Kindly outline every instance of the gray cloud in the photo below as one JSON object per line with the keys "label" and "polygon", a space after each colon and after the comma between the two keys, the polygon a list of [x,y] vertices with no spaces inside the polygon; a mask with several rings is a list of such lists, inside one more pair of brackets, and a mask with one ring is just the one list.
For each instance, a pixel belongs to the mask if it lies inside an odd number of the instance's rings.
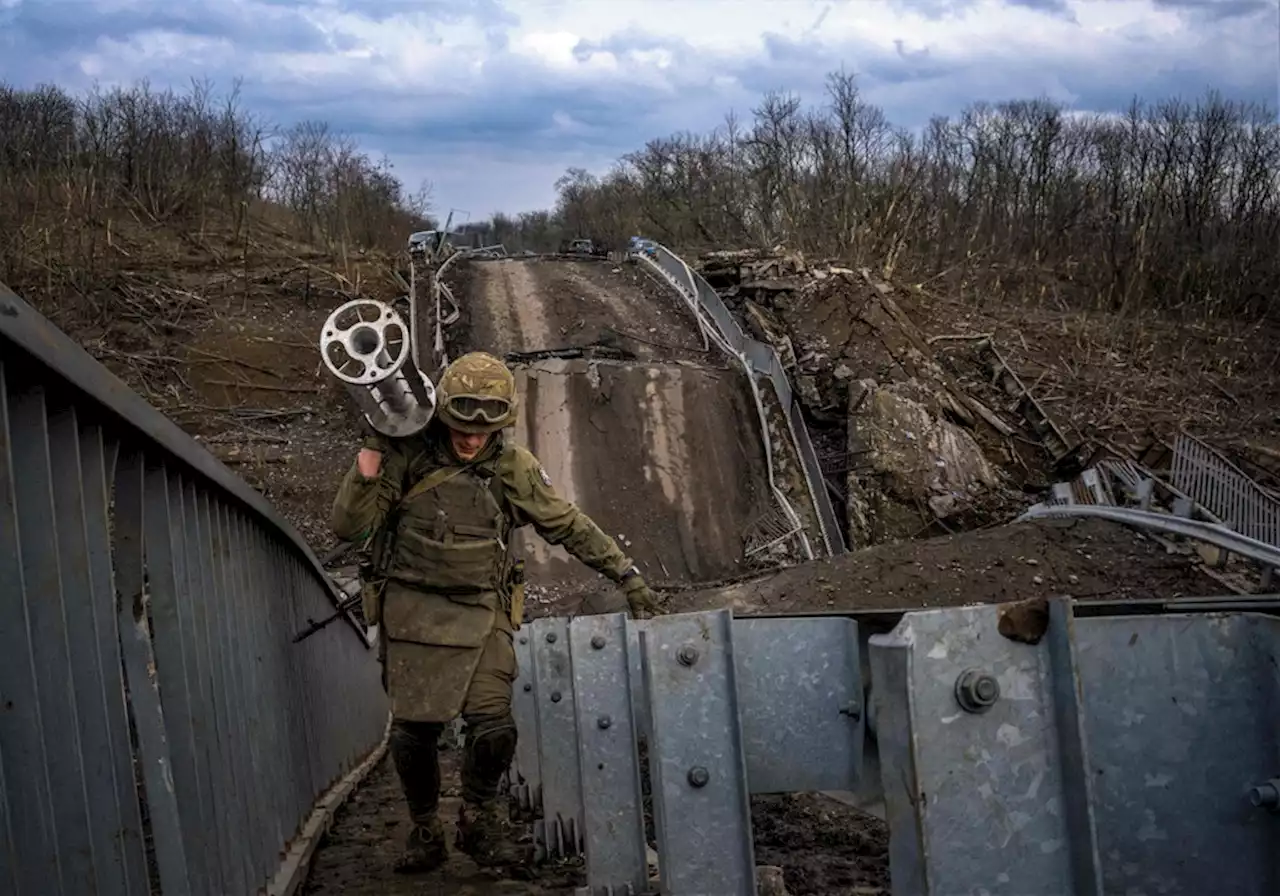
{"label": "gray cloud", "polygon": [[[229,41],[242,50],[318,51],[330,48],[326,35],[302,14],[295,3],[259,4],[270,8],[270,12],[236,4],[222,3],[168,3],[149,5],[105,5],[81,0],[46,0],[42,2],[23,2],[0,14],[0,30],[14,51],[29,58],[43,52],[70,53],[86,51],[102,40],[124,41],[147,32],[164,32]],[[9,61],[21,65],[21,58]]]}
{"label": "gray cloud", "polygon": [[[976,5],[977,0],[894,0],[894,4],[900,8],[912,10],[933,18],[943,18],[964,13]],[[1072,21],[1076,19],[1069,0],[1005,0],[1007,5],[1038,11]]]}
{"label": "gray cloud", "polygon": [[[548,203],[555,172],[573,163],[598,167],[657,138],[686,129],[707,132],[732,110],[746,118],[765,92],[776,88],[795,92],[811,103],[823,103],[827,73],[843,69],[856,73],[865,99],[882,107],[893,123],[915,128],[937,114],[954,115],[975,99],[996,101],[1046,96],[1086,111],[1122,110],[1135,95],[1154,101],[1174,94],[1196,99],[1212,86],[1235,98],[1275,104],[1277,41],[1245,16],[1272,5],[1255,0],[1153,0],[1160,6],[1212,20],[1197,32],[1195,49],[1175,53],[1164,41],[1134,33],[1111,59],[1075,54],[1016,53],[1016,43],[946,52],[906,33],[891,47],[853,37],[833,46],[830,36],[812,28],[797,38],[765,33],[759,51],[748,56],[721,54],[635,29],[577,43],[572,53],[581,62],[600,52],[626,60],[630,54],[663,49],[673,60],[669,67],[607,77],[568,76],[526,57],[503,52],[514,16],[493,0],[468,4],[452,0],[259,0],[249,5],[196,2],[101,7],[93,3],[37,0],[0,13],[0,79],[24,85],[53,80],[73,88],[87,85],[79,62],[105,39],[122,42],[148,32],[186,33],[226,43],[221,64],[175,56],[141,62],[119,53],[110,79],[147,75],[154,84],[183,87],[191,76],[207,76],[223,87],[244,74],[243,99],[254,111],[280,125],[316,118],[357,137],[368,150],[388,153],[411,187],[424,177],[436,179],[441,202],[474,205],[476,215]],[[471,19],[487,31],[490,53],[456,77],[407,77],[378,86],[346,69],[339,75],[280,66],[275,53],[326,53],[348,37],[326,35],[309,16],[318,9],[384,20],[405,13],[443,24]],[[959,10],[970,0],[900,0],[940,16]],[[1064,0],[1005,0],[1059,17],[1070,11]]]}
{"label": "gray cloud", "polygon": [[1273,15],[1277,12],[1277,0],[1153,0],[1156,7],[1182,12],[1199,14],[1215,20],[1261,15],[1269,13]]}

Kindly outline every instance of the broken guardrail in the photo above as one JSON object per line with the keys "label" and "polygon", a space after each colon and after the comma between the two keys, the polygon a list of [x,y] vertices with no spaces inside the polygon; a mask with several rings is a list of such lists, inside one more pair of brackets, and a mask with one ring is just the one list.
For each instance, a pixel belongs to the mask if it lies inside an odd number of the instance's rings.
{"label": "broken guardrail", "polygon": [[[1273,496],[1210,447],[1184,434],[1178,441],[1173,458],[1173,484],[1160,480],[1154,473],[1127,459],[1105,459],[1082,471],[1074,481],[1055,483],[1048,499],[1029,508],[1016,521],[1050,517],[1094,517],[1177,536],[1191,538],[1253,561],[1262,568],[1261,590],[1270,590],[1280,563],[1280,500]],[[1171,506],[1169,513],[1156,510],[1162,499]]]}
{"label": "broken guardrail", "polygon": [[[773,347],[753,339],[746,334],[713,288],[684,261],[664,246],[650,240],[645,240],[628,256],[658,275],[691,304],[701,327],[713,326],[719,342],[727,345],[730,353],[739,359],[747,371],[754,387],[756,375],[765,376],[772,386],[784,416],[802,468],[809,497],[816,514],[821,536],[828,555],[844,553],[846,548],[835,508],[826,487],[816,453],[804,422],[802,409],[795,397],[784,368]],[[766,425],[762,436],[768,441],[768,430]]]}
{"label": "broken guardrail", "polygon": [[[514,805],[535,814],[535,842],[541,857],[585,856],[587,896],[745,896],[756,893],[749,796],[753,794],[829,790],[855,791],[862,806],[882,796],[890,832],[892,891],[896,894],[1096,894],[1120,892],[1271,894],[1280,880],[1280,674],[1280,599],[1230,602],[1231,612],[1215,612],[1213,599],[1189,604],[1186,613],[1136,604],[1074,603],[1064,599],[900,613],[895,624],[876,614],[735,618],[728,609],[633,621],[621,615],[537,619],[516,633],[520,669],[513,703],[521,740],[507,781]],[[660,877],[652,881],[647,868],[639,740],[646,742]]]}

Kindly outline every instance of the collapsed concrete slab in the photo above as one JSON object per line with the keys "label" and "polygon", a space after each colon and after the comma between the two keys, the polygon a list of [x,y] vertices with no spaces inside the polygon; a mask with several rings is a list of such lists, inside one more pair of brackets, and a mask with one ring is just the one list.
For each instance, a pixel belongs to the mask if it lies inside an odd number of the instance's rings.
{"label": "collapsed concrete slab", "polygon": [[896,517],[906,516],[908,525],[928,522],[927,515],[943,520],[999,484],[998,474],[969,430],[945,418],[939,411],[940,400],[914,380],[881,386],[871,379],[856,383],[850,394],[849,436],[852,453],[858,458],[848,477],[850,527],[860,544],[882,541],[886,533],[901,528]]}
{"label": "collapsed concrete slab", "polygon": [[[556,491],[576,503],[621,544],[653,582],[709,581],[745,571],[745,542],[758,520],[773,508],[755,408],[739,372],[690,364],[631,364],[581,359],[548,359],[515,369],[524,408],[511,435],[540,458]],[[553,600],[563,609],[573,610],[584,597],[611,598],[614,587],[572,558],[562,548],[546,544],[529,528],[518,534],[518,550],[526,560],[531,604]]]}

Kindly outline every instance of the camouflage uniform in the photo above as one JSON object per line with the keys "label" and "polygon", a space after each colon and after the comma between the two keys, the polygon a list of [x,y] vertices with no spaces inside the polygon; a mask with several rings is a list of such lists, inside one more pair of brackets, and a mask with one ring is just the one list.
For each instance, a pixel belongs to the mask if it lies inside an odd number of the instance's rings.
{"label": "camouflage uniform", "polygon": [[[623,587],[633,614],[652,612],[652,596],[635,566],[612,539],[574,505],[557,494],[538,460],[525,448],[505,442],[500,430],[514,421],[517,407],[513,376],[498,359],[478,353],[461,357],[440,377],[437,417],[422,434],[402,440],[373,436],[364,446],[382,452],[378,476],[367,479],[353,463],[333,504],[332,527],[341,539],[358,541],[373,535],[377,578],[366,589],[364,611],[369,624],[380,623],[384,685],[392,702],[393,727],[391,748],[415,825],[401,870],[421,870],[444,861],[443,837],[437,815],[440,780],[436,743],[445,724],[461,714],[466,725],[459,845],[482,862],[506,862],[496,804],[497,785],[514,754],[517,734],[511,714],[512,684],[517,672],[512,633],[521,620],[513,617],[509,546],[514,528],[526,525]],[[447,428],[493,434],[477,456],[464,464],[453,452]]]}

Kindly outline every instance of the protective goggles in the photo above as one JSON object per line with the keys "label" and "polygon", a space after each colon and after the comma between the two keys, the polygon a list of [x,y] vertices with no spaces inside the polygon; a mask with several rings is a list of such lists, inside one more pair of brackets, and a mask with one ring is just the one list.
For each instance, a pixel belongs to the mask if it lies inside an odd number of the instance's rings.
{"label": "protective goggles", "polygon": [[502,398],[464,395],[450,397],[446,405],[447,413],[456,419],[470,423],[479,420],[492,424],[502,422],[510,412],[510,402]]}

